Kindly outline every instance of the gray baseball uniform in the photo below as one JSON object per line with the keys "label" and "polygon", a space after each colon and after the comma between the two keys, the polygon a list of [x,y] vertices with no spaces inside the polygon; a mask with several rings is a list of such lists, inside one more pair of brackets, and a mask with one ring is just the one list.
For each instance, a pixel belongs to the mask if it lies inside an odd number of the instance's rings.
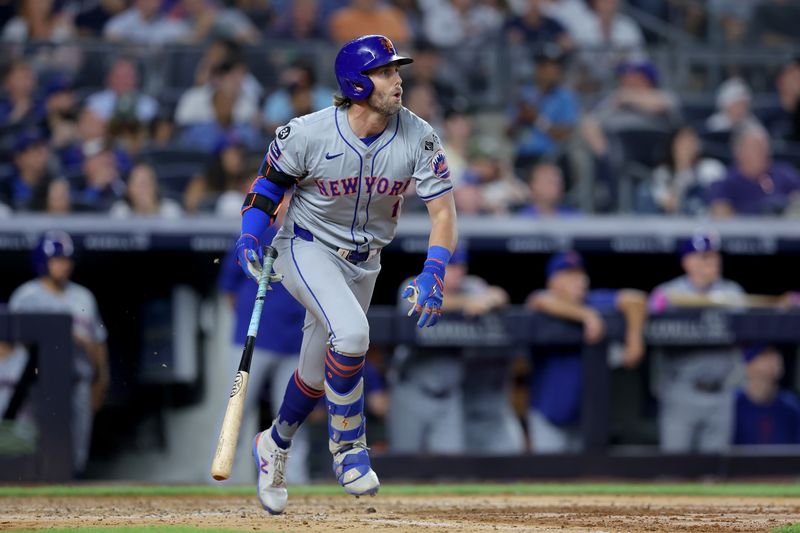
{"label": "gray baseball uniform", "polygon": [[299,364],[299,375],[308,385],[322,389],[324,380],[324,356],[327,344],[338,353],[357,355],[367,352],[369,330],[366,314],[380,267],[379,251],[393,239],[403,199],[402,194],[414,179],[419,197],[428,202],[452,190],[446,159],[439,140],[430,125],[406,109],[391,117],[385,130],[369,144],[358,138],[349,127],[346,108],[330,107],[315,113],[297,118],[276,131],[276,137],[269,149],[269,162],[277,171],[300,178],[291,200],[284,224],[272,244],[280,252],[274,269],[285,276],[283,283],[293,296],[308,309]]}
{"label": "gray baseball uniform", "polygon": [[[659,416],[660,446],[664,452],[687,452],[692,451],[719,452],[729,445],[733,429],[734,391],[741,378],[740,350],[733,348],[698,348],[694,349],[663,349],[656,352],[654,362],[655,391],[659,399]],[[691,284],[685,275],[657,286],[653,293],[671,293],[745,295],[743,288],[735,282],[724,279],[717,280],[707,291],[700,291]]]}
{"label": "gray baseball uniform", "polygon": [[[39,278],[24,283],[12,293],[9,303],[9,310],[20,312],[37,312],[70,314],[73,318],[73,335],[97,342],[105,342],[107,334],[100,318],[95,298],[88,289],[80,285],[69,282],[62,294],[53,293]],[[92,365],[84,351],[74,344],[76,380],[73,398],[73,426],[74,464],[78,471],[83,471],[88,457],[92,425],[91,384],[94,374]]]}

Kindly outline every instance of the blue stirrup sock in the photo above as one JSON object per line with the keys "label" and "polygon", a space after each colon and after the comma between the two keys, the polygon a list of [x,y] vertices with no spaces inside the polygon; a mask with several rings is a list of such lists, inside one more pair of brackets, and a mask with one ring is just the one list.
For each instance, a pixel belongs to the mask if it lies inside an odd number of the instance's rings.
{"label": "blue stirrup sock", "polygon": [[313,410],[324,394],[324,390],[313,389],[301,380],[297,370],[287,384],[283,399],[276,418],[273,423],[271,437],[280,448],[286,449],[290,446],[292,438],[303,422]]}

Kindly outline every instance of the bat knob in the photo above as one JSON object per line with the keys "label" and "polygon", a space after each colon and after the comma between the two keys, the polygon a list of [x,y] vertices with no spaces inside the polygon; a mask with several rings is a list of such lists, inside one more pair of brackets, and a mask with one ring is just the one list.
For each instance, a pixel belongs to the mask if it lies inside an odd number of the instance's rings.
{"label": "bat knob", "polygon": [[263,253],[264,257],[269,257],[273,259],[273,260],[277,258],[278,256],[278,252],[274,247],[267,245],[266,244],[263,248]]}

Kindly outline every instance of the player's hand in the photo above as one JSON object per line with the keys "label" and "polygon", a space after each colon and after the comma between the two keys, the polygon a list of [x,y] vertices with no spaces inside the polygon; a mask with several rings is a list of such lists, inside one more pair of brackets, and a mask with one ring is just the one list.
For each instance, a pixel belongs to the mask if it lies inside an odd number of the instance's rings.
{"label": "player's hand", "polygon": [[238,263],[242,268],[247,277],[257,282],[260,276],[262,268],[263,253],[256,238],[248,234],[244,234],[238,240],[236,244],[236,255]]}
{"label": "player's hand", "polygon": [[644,356],[646,350],[644,340],[640,335],[631,335],[626,337],[624,345],[623,357],[622,364],[627,368],[634,368],[638,366]]}
{"label": "player's hand", "polygon": [[605,333],[605,325],[603,320],[599,313],[592,309],[589,309],[583,320],[584,330],[584,341],[589,344],[594,344],[602,340]]}
{"label": "player's hand", "polygon": [[442,313],[441,309],[443,298],[443,283],[439,276],[430,272],[423,272],[414,279],[414,281],[405,288],[401,296],[415,305],[409,310],[408,316],[412,316],[413,314],[420,313],[420,317],[417,323],[418,327],[421,328],[426,326],[431,327],[437,323]]}

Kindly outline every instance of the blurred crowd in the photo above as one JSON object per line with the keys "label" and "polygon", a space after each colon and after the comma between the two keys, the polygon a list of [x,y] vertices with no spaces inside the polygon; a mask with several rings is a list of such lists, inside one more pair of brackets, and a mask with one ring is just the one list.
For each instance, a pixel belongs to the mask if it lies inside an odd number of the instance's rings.
{"label": "blurred crowd", "polygon": [[[0,216],[21,212],[51,213],[98,212],[117,217],[207,213],[234,217],[274,131],[293,117],[332,105],[332,57],[338,45],[362,33],[385,33],[416,61],[403,69],[405,105],[435,127],[445,142],[460,214],[552,217],[621,212],[693,216],[788,215],[798,214],[800,181],[800,61],[791,52],[797,40],[789,22],[800,13],[800,3],[786,0],[709,1],[677,0],[397,0],[0,0],[0,37],[2,88],[0,95]],[[762,51],[768,59],[760,69],[730,61],[718,65],[724,81],[710,87],[691,71],[678,85],[670,64],[670,45]],[[409,196],[405,210],[422,209],[422,203]]]}

